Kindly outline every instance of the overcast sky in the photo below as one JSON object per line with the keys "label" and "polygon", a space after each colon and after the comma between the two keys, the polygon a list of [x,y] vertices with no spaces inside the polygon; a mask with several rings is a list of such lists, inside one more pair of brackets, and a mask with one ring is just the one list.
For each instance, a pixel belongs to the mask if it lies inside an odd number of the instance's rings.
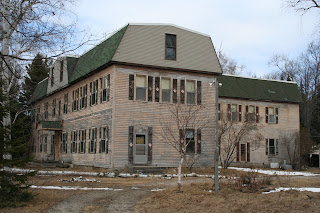
{"label": "overcast sky", "polygon": [[262,76],[275,70],[267,65],[272,55],[278,53],[288,54],[293,57],[305,49],[309,42],[317,38],[316,30],[316,26],[319,20],[319,9],[302,16],[283,6],[282,0],[213,0],[131,0],[118,0],[114,1],[102,0],[81,0],[77,4],[75,10],[79,18],[80,28],[89,28],[92,34],[112,33],[128,23],[169,23],[177,25],[210,35],[216,49],[222,48],[226,54],[246,66],[243,76],[249,73],[254,73],[258,76]]}

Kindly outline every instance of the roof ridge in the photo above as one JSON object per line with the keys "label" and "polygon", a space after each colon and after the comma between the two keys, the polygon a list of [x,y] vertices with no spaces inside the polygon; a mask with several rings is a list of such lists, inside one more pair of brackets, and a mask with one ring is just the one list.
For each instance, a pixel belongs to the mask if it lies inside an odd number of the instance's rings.
{"label": "roof ridge", "polygon": [[285,83],[297,84],[297,82],[293,81],[279,80],[273,79],[259,78],[253,77],[243,76],[228,74],[222,74],[222,76],[227,76],[234,77],[243,78],[255,80],[271,81]]}

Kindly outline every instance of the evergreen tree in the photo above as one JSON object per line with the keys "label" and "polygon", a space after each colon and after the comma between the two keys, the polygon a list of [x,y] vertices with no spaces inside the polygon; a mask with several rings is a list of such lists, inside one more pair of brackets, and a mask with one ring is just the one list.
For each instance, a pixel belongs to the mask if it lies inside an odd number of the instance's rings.
{"label": "evergreen tree", "polygon": [[38,53],[33,60],[31,64],[26,67],[27,71],[27,75],[22,86],[23,91],[22,92],[22,99],[21,101],[25,103],[27,105],[28,101],[30,100],[35,89],[38,83],[48,76],[49,70],[49,68],[51,61],[47,60],[44,60],[42,55]]}

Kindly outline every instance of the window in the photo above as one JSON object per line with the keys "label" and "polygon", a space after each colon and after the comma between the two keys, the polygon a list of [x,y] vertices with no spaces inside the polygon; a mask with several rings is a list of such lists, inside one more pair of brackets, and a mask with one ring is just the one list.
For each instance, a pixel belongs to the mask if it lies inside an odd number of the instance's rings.
{"label": "window", "polygon": [[72,92],[72,100],[73,98],[72,107],[72,111],[77,111],[79,108],[79,88],[78,88]]}
{"label": "window", "polygon": [[195,144],[194,129],[187,129],[186,132],[186,153],[193,154],[195,153]]}
{"label": "window", "polygon": [[43,147],[44,153],[47,153],[47,136],[44,136],[44,149]]}
{"label": "window", "polygon": [[86,130],[81,130],[80,133],[80,153],[85,153],[86,141]]}
{"label": "window", "polygon": [[269,107],[269,116],[268,114],[269,118],[269,123],[274,123],[275,122],[275,118],[274,109],[273,107]]}
{"label": "window", "polygon": [[97,132],[97,128],[93,128],[89,129],[89,136],[90,140],[89,149],[89,153],[96,153],[96,148]]}
{"label": "window", "polygon": [[195,104],[195,81],[187,80],[186,83],[187,100],[187,104]]}
{"label": "window", "polygon": [[96,80],[90,83],[90,106],[93,105],[97,104],[97,100],[98,84],[98,80]]}
{"label": "window", "polygon": [[58,114],[60,117],[61,113],[61,100],[59,100],[58,105]]}
{"label": "window", "polygon": [[42,152],[42,136],[40,136],[39,145],[39,152]]}
{"label": "window", "polygon": [[104,152],[108,153],[108,133],[109,135],[108,129],[107,127],[103,127],[100,129],[101,139],[99,149],[99,153],[104,153]]}
{"label": "window", "polygon": [[71,153],[76,153],[77,151],[77,131],[73,131],[71,136],[72,136],[71,151]]}
{"label": "window", "polygon": [[37,109],[37,117],[36,115],[37,119],[36,117],[38,123],[40,120],[40,115],[41,117],[40,112],[40,106],[38,106]]}
{"label": "window", "polygon": [[54,67],[52,67],[51,74],[51,87],[53,87],[54,83]]}
{"label": "window", "polygon": [[241,144],[241,161],[246,161],[246,144]]}
{"label": "window", "polygon": [[64,96],[64,100],[63,113],[66,114],[67,114],[68,102],[68,94],[65,94]]}
{"label": "window", "polygon": [[48,102],[46,102],[44,106],[44,112],[45,110],[44,115],[45,119],[48,119]]}
{"label": "window", "polygon": [[278,108],[272,107],[266,107],[266,117],[265,119],[266,123],[274,123],[278,124],[279,120],[278,118],[279,110]]}
{"label": "window", "polygon": [[100,102],[109,101],[110,81],[110,74],[106,76],[105,77],[100,79],[101,81],[100,85],[101,87]]}
{"label": "window", "polygon": [[171,83],[170,79],[166,78],[161,78],[161,84],[162,98],[162,102],[171,102]]}
{"label": "window", "polygon": [[56,99],[53,99],[52,106],[52,117],[55,117],[56,113]]}
{"label": "window", "polygon": [[55,146],[54,148],[55,142],[54,144],[55,139],[55,135],[53,135],[55,134],[51,135],[51,150],[50,150],[52,155],[53,153],[54,155]]}
{"label": "window", "polygon": [[63,62],[61,59],[60,64],[60,82],[64,81],[63,80]]}
{"label": "window", "polygon": [[176,35],[168,34],[166,34],[165,49],[165,59],[168,60],[176,60]]}
{"label": "window", "polygon": [[266,139],[266,155],[278,155],[278,139]]}
{"label": "window", "polygon": [[86,108],[87,106],[87,85],[86,85],[80,88],[80,109]]}
{"label": "window", "polygon": [[238,121],[238,115],[237,108],[237,104],[232,104],[231,107],[231,117],[232,121]]}
{"label": "window", "polygon": [[62,136],[62,151],[63,153],[67,153],[67,133],[63,133]]}
{"label": "window", "polygon": [[136,76],[136,100],[140,100],[145,101],[146,99],[146,76]]}
{"label": "window", "polygon": [[255,106],[251,105],[249,105],[248,108],[248,121],[251,122],[255,122],[256,119],[254,118],[256,117],[255,110]]}

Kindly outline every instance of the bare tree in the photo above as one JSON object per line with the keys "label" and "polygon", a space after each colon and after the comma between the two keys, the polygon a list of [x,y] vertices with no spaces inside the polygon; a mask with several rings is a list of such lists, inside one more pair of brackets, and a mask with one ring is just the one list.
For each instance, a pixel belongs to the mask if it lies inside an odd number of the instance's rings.
{"label": "bare tree", "polygon": [[[181,190],[181,169],[185,162],[187,165],[194,164],[198,157],[198,153],[201,152],[201,143],[203,143],[199,137],[199,133],[203,128],[207,126],[210,120],[208,118],[209,114],[209,110],[205,106],[201,105],[187,105],[176,103],[178,104],[168,105],[168,113],[159,120],[161,127],[161,129],[158,135],[160,140],[174,148],[178,152],[179,156],[178,173],[178,182],[177,184],[179,193]],[[195,140],[197,135],[197,141]]]}
{"label": "bare tree", "polygon": [[299,134],[298,132],[295,132],[291,133],[281,133],[279,138],[281,146],[282,146],[288,156],[289,162],[292,165],[293,169],[297,169],[295,168],[299,165],[300,155],[300,145]]}
{"label": "bare tree", "polygon": [[245,121],[237,121],[237,119],[234,119],[232,113],[225,113],[221,112],[219,122],[219,131],[218,135],[219,137],[220,157],[219,155],[221,166],[224,168],[228,168],[231,164],[236,159],[238,154],[237,149],[242,142],[246,144],[250,143],[249,150],[246,152],[254,151],[260,147],[263,140],[263,136],[258,131],[258,123],[255,122],[260,119],[255,117],[253,119],[250,115],[246,115]]}
{"label": "bare tree", "polygon": [[284,0],[284,1],[286,4],[286,6],[293,8],[298,12],[304,14],[308,12],[309,10],[318,8],[319,10],[320,8],[320,1],[318,0]]}
{"label": "bare tree", "polygon": [[238,62],[232,58],[228,57],[223,51],[221,47],[220,48],[217,54],[219,62],[220,62],[221,68],[224,74],[239,75],[244,70],[245,66],[243,65],[238,65]]}

